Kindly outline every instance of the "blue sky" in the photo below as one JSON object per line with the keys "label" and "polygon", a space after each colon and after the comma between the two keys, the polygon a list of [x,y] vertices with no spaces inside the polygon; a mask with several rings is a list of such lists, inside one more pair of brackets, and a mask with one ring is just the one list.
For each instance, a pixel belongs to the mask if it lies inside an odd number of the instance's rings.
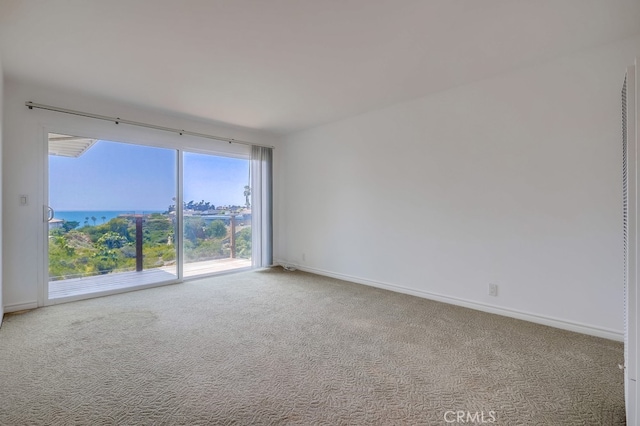
{"label": "blue sky", "polygon": [[[166,210],[176,196],[176,150],[102,141],[98,141],[91,148],[78,158],[49,156],[49,205],[59,211],[82,210],[106,211],[110,210],[135,211]],[[208,201],[215,205],[245,205],[244,186],[248,184],[249,160],[190,153],[184,153],[184,201]]]}

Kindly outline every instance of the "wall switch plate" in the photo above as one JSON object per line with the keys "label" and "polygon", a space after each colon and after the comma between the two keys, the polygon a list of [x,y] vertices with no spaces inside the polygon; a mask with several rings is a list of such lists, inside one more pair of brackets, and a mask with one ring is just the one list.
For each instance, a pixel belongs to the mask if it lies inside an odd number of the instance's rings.
{"label": "wall switch plate", "polygon": [[20,206],[24,206],[28,205],[28,196],[26,195],[20,195],[19,198],[19,204]]}

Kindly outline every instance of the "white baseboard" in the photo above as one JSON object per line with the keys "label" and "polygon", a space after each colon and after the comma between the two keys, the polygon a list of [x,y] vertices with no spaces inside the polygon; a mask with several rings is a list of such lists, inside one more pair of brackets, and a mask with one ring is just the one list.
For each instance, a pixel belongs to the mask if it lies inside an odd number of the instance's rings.
{"label": "white baseboard", "polygon": [[[485,312],[518,319],[579,333],[622,342],[624,338],[623,333],[613,330],[541,315],[487,304],[474,301],[396,285],[342,274],[306,266],[296,265],[296,268],[302,271],[374,287],[411,295],[432,300],[451,304]],[[278,260],[274,262],[280,265],[287,265],[292,263],[282,260]]]}
{"label": "white baseboard", "polygon": [[38,306],[37,302],[33,301],[35,302],[30,302],[22,303],[7,305],[4,307],[5,313],[15,312],[24,310],[28,310],[37,308]]}
{"label": "white baseboard", "polygon": [[[302,271],[369,286],[406,294],[437,301],[522,320],[566,330],[622,342],[624,338],[623,333],[617,331],[560,319],[507,308],[500,307],[474,301],[396,285],[324,270],[312,267],[296,265],[296,268]],[[5,305],[5,313],[38,308],[36,301],[9,305]],[[275,260],[274,263],[282,266],[292,264],[283,260]]]}

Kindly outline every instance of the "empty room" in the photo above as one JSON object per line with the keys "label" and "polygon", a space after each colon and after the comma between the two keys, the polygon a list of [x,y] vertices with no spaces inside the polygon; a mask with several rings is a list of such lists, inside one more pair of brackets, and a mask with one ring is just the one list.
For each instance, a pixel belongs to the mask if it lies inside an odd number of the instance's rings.
{"label": "empty room", "polygon": [[638,154],[640,106],[640,2],[636,0],[186,0],[179,2],[164,0],[0,0],[0,425],[186,424],[407,425],[486,424],[513,425],[638,425],[636,378],[638,351]]}

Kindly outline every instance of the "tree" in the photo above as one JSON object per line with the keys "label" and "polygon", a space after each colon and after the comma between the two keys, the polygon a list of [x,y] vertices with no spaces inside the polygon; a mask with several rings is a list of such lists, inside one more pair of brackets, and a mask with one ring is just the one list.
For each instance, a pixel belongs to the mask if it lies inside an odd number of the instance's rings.
{"label": "tree", "polygon": [[185,250],[184,255],[188,261],[200,261],[220,258],[229,256],[228,249],[223,249],[222,240],[206,240],[201,242],[196,246],[188,247],[188,244],[185,244]]}
{"label": "tree", "polygon": [[252,239],[251,232],[251,227],[246,227],[236,234],[236,255],[241,258],[251,258]]}
{"label": "tree", "polygon": [[97,271],[101,274],[106,274],[111,272],[118,267],[118,256],[116,251],[108,249],[104,247],[93,255],[93,263]]}
{"label": "tree", "polygon": [[144,232],[144,241],[153,244],[167,244],[169,240],[169,235],[172,234],[173,229],[173,225],[171,221],[167,216],[159,214],[153,214],[145,221]]}
{"label": "tree", "polygon": [[104,224],[106,220],[106,216],[102,216],[101,218],[103,223]]}
{"label": "tree", "polygon": [[94,226],[95,226],[97,218],[94,216],[92,216],[91,219],[93,222]]}
{"label": "tree", "polygon": [[193,217],[184,217],[184,238],[196,243],[198,239],[204,239],[206,226],[204,220],[200,217],[197,216]]}
{"label": "tree", "polygon": [[65,237],[59,236],[54,236],[49,239],[49,280],[57,280],[70,278],[82,271],[75,262],[75,249],[71,247]]}
{"label": "tree", "polygon": [[64,252],[67,256],[73,256],[73,255],[75,251],[71,246],[69,246],[67,239],[63,236],[59,236],[53,238],[54,243],[60,247]]}
{"label": "tree", "polygon": [[109,231],[114,232],[124,237],[129,241],[135,240],[131,236],[129,232],[129,223],[126,219],[117,217],[112,219],[104,225]]}
{"label": "tree", "polygon": [[222,220],[214,220],[208,225],[206,232],[207,236],[217,238],[221,238],[227,236],[227,228]]}
{"label": "tree", "polygon": [[66,232],[68,232],[78,227],[81,224],[77,221],[64,221],[62,225],[62,229]]}
{"label": "tree", "polygon": [[104,247],[109,250],[120,248],[127,244],[128,242],[127,238],[124,237],[117,233],[109,231],[100,237],[97,242],[98,246]]}
{"label": "tree", "polygon": [[[188,210],[199,211],[201,212],[215,210],[216,206],[207,201],[201,200],[199,203],[192,200],[188,202],[183,202],[183,210]],[[175,212],[176,208],[175,204],[173,204],[168,207],[167,213]]]}

